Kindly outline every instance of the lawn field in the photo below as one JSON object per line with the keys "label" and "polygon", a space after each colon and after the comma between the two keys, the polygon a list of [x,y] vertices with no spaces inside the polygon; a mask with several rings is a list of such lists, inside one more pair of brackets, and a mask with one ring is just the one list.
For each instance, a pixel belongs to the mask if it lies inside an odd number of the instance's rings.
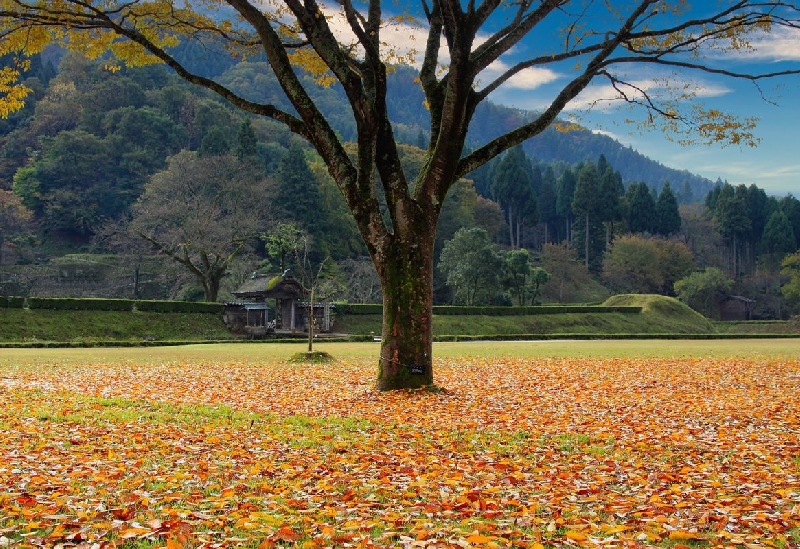
{"label": "lawn field", "polygon": [[295,364],[285,360],[304,346],[297,344],[218,344],[160,348],[0,349],[0,547],[263,547],[465,547],[788,548],[800,545],[800,345],[790,340],[709,341],[583,341],[439,343],[435,347],[435,389],[381,393],[373,391],[378,343],[320,343],[314,348],[330,352],[338,360],[328,364]]}

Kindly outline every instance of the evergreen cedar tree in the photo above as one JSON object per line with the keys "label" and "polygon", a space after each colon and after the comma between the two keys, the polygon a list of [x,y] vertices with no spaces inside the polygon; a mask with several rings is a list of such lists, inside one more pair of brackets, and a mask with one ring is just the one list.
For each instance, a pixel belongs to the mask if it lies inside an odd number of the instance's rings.
{"label": "evergreen cedar tree", "polygon": [[[458,179],[550,126],[567,104],[596,79],[614,85],[622,99],[649,111],[650,125],[690,131],[697,141],[754,144],[753,120],[740,120],[717,110],[697,108],[677,110],[677,99],[691,99],[679,85],[671,101],[661,102],[625,80],[626,67],[659,65],[694,72],[707,72],[754,81],[799,73],[797,67],[774,73],[746,74],[716,63],[716,52],[742,49],[763,32],[797,31],[799,8],[792,2],[749,0],[713,2],[667,2],[652,0],[591,4],[587,14],[584,0],[499,1],[420,0],[419,19],[388,13],[398,5],[375,0],[359,3],[347,0],[324,5],[312,0],[276,0],[270,3],[241,0],[207,0],[195,11],[191,3],[160,0],[121,2],[82,0],[0,0],[0,53],[17,59],[0,72],[0,115],[22,108],[27,90],[18,83],[28,55],[40,52],[52,42],[98,57],[108,53],[121,63],[138,64],[161,61],[188,81],[215,92],[243,110],[275,120],[314,146],[343,195],[382,281],[384,313],[377,388],[384,390],[432,385],[432,294],[434,230],[447,191]],[[419,79],[430,113],[426,163],[412,182],[404,175],[386,104],[388,64],[409,61],[412,55],[387,44],[386,28],[405,24],[426,36],[419,41]],[[170,55],[170,47],[185,39],[224,42],[234,56],[265,55],[294,111],[255,102],[212,80],[191,72]],[[465,153],[465,139],[475,108],[492,93],[528,68],[550,68],[569,76],[536,118]],[[345,91],[358,132],[352,156],[314,102],[295,71],[299,66],[316,75],[323,84],[338,83]],[[504,64],[496,76],[484,71],[525,40],[532,57]],[[603,27],[588,28],[585,17]]]}

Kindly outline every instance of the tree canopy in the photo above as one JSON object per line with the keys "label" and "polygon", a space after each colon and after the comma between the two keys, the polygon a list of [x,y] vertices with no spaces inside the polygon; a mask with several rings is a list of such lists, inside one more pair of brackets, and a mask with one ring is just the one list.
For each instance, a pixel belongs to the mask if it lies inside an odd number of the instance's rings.
{"label": "tree canopy", "polygon": [[[714,73],[753,81],[800,72],[800,67],[751,75],[720,63],[717,53],[746,49],[766,32],[797,28],[798,9],[793,2],[743,0],[715,3],[636,0],[624,4],[559,0],[520,2],[439,0],[423,1],[418,11],[376,0],[360,4],[347,0],[329,6],[312,1],[286,0],[266,3],[244,0],[207,0],[198,5],[161,0],[127,2],[72,0],[0,0],[0,55],[14,55],[17,60],[0,71],[0,115],[22,108],[27,89],[18,79],[28,65],[27,57],[54,42],[97,58],[108,55],[108,67],[164,62],[184,79],[215,92],[239,108],[276,121],[314,146],[346,201],[383,284],[384,318],[378,380],[380,390],[432,384],[432,292],[435,228],[446,194],[458,179],[552,125],[563,109],[595,80],[611,84],[620,100],[647,110],[655,128],[689,132],[696,141],[754,144],[753,120],[737,118],[696,101],[691,108],[681,108],[681,101],[696,99],[696,90],[675,84],[664,97],[651,94],[628,77],[631,66],[661,66],[676,70]],[[522,119],[519,126],[465,153],[465,140],[475,111],[492,93],[533,69],[548,69],[564,75],[548,103],[532,119]],[[412,180],[405,175],[386,101],[389,64],[416,61],[420,82],[430,114],[426,162]],[[205,75],[172,52],[186,38],[209,44],[221,44],[234,56],[262,56],[281,85],[285,98],[257,100]],[[352,155],[325,115],[325,106],[313,100],[299,66],[321,83],[341,85],[350,106],[331,115],[352,116],[356,149]],[[391,33],[399,28],[405,35],[421,33],[421,51],[403,50],[391,43]],[[529,57],[505,58],[525,40]]]}

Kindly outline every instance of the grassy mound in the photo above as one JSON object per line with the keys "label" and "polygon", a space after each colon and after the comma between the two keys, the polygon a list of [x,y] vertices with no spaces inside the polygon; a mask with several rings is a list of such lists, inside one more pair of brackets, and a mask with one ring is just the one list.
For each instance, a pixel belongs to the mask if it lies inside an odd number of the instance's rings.
{"label": "grassy mound", "polygon": [[310,352],[298,352],[289,357],[288,362],[293,363],[299,363],[320,364],[332,362],[336,359],[330,354],[323,351],[312,351]]}
{"label": "grassy mound", "polygon": [[643,323],[654,328],[663,328],[665,332],[705,334],[715,332],[712,322],[677,299],[665,296],[646,294],[623,294],[610,297],[602,304],[606,306],[637,306],[642,307],[641,315]]}

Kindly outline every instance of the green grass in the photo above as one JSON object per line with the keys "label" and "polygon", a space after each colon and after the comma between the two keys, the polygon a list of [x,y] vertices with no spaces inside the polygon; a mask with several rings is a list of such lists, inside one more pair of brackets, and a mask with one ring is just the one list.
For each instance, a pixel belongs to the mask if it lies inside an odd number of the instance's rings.
{"label": "green grass", "polygon": [[[743,358],[800,358],[800,347],[794,339],[738,339],[734,340],[599,340],[500,341],[444,342],[434,344],[434,358],[510,356],[526,358],[575,357],[624,358],[738,357]],[[254,343],[228,343],[185,345],[172,347],[113,347],[68,349],[58,348],[4,348],[0,354],[0,367],[32,367],[94,363],[109,363],[126,362],[136,364],[145,364],[179,362],[207,362],[234,358],[245,363],[260,364],[276,361],[286,361],[293,355],[307,349],[306,344],[258,342]],[[337,360],[374,358],[376,366],[380,347],[379,343],[319,342],[315,347],[328,352]]]}
{"label": "green grass", "polygon": [[769,321],[745,321],[725,322],[717,321],[713,323],[716,332],[722,334],[795,334],[800,333],[800,324],[797,320],[791,321],[781,321],[771,320]]}

